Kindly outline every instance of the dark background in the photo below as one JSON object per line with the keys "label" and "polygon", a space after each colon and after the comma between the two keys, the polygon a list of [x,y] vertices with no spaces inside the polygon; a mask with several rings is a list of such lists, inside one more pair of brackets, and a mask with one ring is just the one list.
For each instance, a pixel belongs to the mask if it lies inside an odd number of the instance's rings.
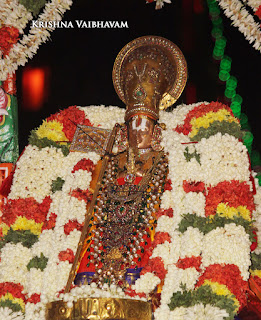
{"label": "dark background", "polygon": [[[42,45],[33,59],[29,61],[25,68],[20,68],[17,74],[17,79],[19,111],[19,127],[20,151],[24,148],[31,130],[40,125],[43,119],[59,110],[72,105],[86,106],[91,105],[115,105],[125,107],[114,91],[111,76],[114,61],[118,53],[125,44],[139,36],[148,35],[157,35],[165,37],[177,44],[183,52],[187,61],[189,74],[188,86],[176,104],[203,101],[222,101],[225,85],[218,81],[219,63],[213,59],[212,54],[214,44],[211,34],[212,25],[208,15],[207,3],[196,0],[172,0],[172,4],[167,4],[160,10],[155,10],[155,2],[147,5],[144,0],[75,0],[70,10],[65,13],[63,20],[72,21],[75,29],[57,29],[52,32],[50,41]],[[226,54],[232,58],[232,68],[231,72],[238,80],[237,93],[243,97],[242,112],[247,114],[254,138],[254,148],[261,152],[261,116],[259,96],[261,89],[261,69],[260,52],[255,50],[238,30],[230,25],[231,21],[222,15],[225,28],[223,33],[227,39]],[[45,87],[45,100],[40,110],[30,111],[25,104],[25,99],[22,95],[22,77],[25,70],[32,67],[39,67],[47,69],[49,75]],[[99,21],[127,21],[129,28],[117,29],[78,29],[74,20]]]}

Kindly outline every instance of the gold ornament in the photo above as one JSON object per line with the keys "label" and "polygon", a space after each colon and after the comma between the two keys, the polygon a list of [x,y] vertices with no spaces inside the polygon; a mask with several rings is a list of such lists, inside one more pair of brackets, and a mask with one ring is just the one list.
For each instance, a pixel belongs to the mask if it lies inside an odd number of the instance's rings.
{"label": "gold ornament", "polygon": [[145,36],[136,39],[125,45],[118,55],[115,61],[112,76],[115,89],[119,97],[127,106],[125,121],[136,114],[145,114],[155,120],[159,119],[158,118],[159,109],[165,109],[172,105],[180,96],[185,86],[187,79],[187,66],[186,61],[182,53],[178,47],[170,41],[164,38],[157,36]]}
{"label": "gold ornament", "polygon": [[151,303],[138,300],[128,299],[104,298],[87,298],[83,299],[79,299],[75,302],[73,302],[73,307],[68,307],[66,302],[60,301],[55,301],[47,304],[46,309],[46,320],[80,320],[84,319],[95,320],[110,320],[114,319],[121,320],[151,320],[152,318]]}

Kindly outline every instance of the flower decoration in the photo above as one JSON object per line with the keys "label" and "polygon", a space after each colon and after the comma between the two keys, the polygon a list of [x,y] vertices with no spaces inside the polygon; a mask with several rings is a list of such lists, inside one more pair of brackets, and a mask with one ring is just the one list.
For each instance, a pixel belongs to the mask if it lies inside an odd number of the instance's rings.
{"label": "flower decoration", "polygon": [[[260,246],[251,247],[252,241],[260,235],[261,190],[257,185],[254,193],[253,178],[249,169],[249,160],[245,147],[237,134],[238,122],[233,116],[229,108],[219,103],[203,103],[187,106],[178,106],[172,113],[161,112],[161,117],[168,127],[163,133],[162,145],[168,157],[168,175],[159,209],[155,214],[155,227],[150,236],[143,236],[140,242],[144,266],[138,259],[134,260],[138,267],[144,267],[138,280],[126,291],[114,286],[98,289],[95,284],[73,289],[67,295],[63,293],[76,252],[89,202],[92,196],[92,176],[101,157],[93,152],[68,152],[77,124],[100,126],[110,130],[118,122],[123,122],[125,112],[116,107],[92,106],[86,108],[73,106],[49,117],[34,133],[31,142],[17,162],[7,203],[3,210],[1,225],[0,298],[0,314],[24,320],[35,319],[44,320],[45,303],[63,299],[71,306],[72,301],[84,297],[117,297],[150,300],[150,294],[156,290],[161,291],[161,303],[154,313],[155,320],[170,319],[232,319],[246,303],[247,281],[249,277],[249,267],[252,261],[251,273],[254,280],[261,284]],[[252,217],[257,221],[253,225]],[[250,247],[254,250],[250,256]]]}
{"label": "flower decoration", "polygon": [[[72,106],[55,114],[47,118],[47,122],[51,122],[55,120],[59,122],[58,123],[62,124],[62,129],[66,137],[69,141],[72,141],[75,132],[77,127],[76,125],[85,125],[90,126],[92,125],[89,119],[87,118],[86,120],[84,112],[80,110],[75,106]],[[56,140],[52,139],[50,139],[54,141]]]}
{"label": "flower decoration", "polygon": [[43,123],[36,131],[37,136],[41,139],[45,138],[58,142],[63,142],[68,141],[63,131],[63,125],[59,122],[55,120],[53,121],[48,121],[50,122],[44,121]]}
{"label": "flower decoration", "polygon": [[24,288],[21,285],[7,282],[5,283],[0,283],[0,306],[3,307],[7,307],[13,311],[16,312],[20,311],[24,311],[25,307],[26,298],[24,294],[22,293]]}
{"label": "flower decoration", "polygon": [[156,3],[155,9],[157,10],[162,8],[164,5],[164,3],[166,3],[170,4],[171,2],[171,0],[146,0],[146,3],[151,3],[155,1]]}
{"label": "flower decoration", "polygon": [[235,136],[235,137],[240,138],[240,128],[238,119],[235,118],[230,108],[223,104],[218,102],[213,102],[209,104],[202,104],[196,107],[189,112],[186,117],[183,125],[179,125],[174,129],[178,132],[189,136],[192,141],[199,141],[203,138],[207,138],[211,135],[213,135],[219,132],[223,134],[228,133]]}
{"label": "flower decoration", "polygon": [[12,47],[15,43],[17,43],[19,36],[19,31],[17,28],[10,26],[2,26],[0,29],[0,50],[1,50],[3,55],[5,56],[8,55]]}
{"label": "flower decoration", "polygon": [[[260,19],[260,5],[261,5],[260,1],[249,0],[243,3],[237,0],[230,1],[226,0],[217,0],[220,6],[223,10],[225,15],[232,20],[232,25],[238,28],[239,30],[244,36],[253,46],[256,50],[261,51],[261,35],[260,24],[255,21],[256,16]],[[250,7],[253,9],[253,13],[247,8]]]}
{"label": "flower decoration", "polygon": [[[50,32],[54,30],[54,28],[47,25],[40,28],[30,27],[28,34],[23,34],[24,30],[28,23],[33,18],[30,6],[27,9],[27,1],[21,1],[15,0],[11,2],[6,0],[2,0],[1,7],[0,21],[2,26],[0,29],[0,47],[4,56],[0,61],[0,79],[3,81],[7,79],[8,74],[12,74],[17,70],[20,65],[25,65],[28,59],[33,57],[41,44],[47,41],[50,36]],[[60,21],[65,11],[69,9],[72,3],[72,0],[63,0],[61,1],[53,0],[50,2],[46,3],[42,13],[38,17],[38,21],[46,22],[51,21]],[[33,9],[34,15],[39,9],[34,3]],[[19,33],[21,37],[19,40]]]}

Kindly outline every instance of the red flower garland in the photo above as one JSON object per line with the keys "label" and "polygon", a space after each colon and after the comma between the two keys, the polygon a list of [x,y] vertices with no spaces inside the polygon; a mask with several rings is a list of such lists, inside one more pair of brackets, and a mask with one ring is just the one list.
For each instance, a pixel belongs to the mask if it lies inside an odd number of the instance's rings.
{"label": "red flower garland", "polygon": [[165,268],[164,263],[161,257],[154,257],[156,258],[149,259],[148,263],[143,269],[141,272],[141,276],[142,275],[148,272],[154,273],[157,276],[162,280],[164,279],[167,273],[166,269]]}
{"label": "red flower garland", "polygon": [[176,264],[177,267],[185,270],[185,269],[194,267],[198,272],[201,272],[201,268],[200,268],[202,260],[202,257],[200,256],[197,257],[193,256],[191,257],[187,257],[182,259],[180,258]]}
{"label": "red flower garland", "polygon": [[162,209],[158,210],[155,214],[157,219],[162,216],[165,215],[169,217],[173,217],[173,209],[171,208],[167,209]]}
{"label": "red flower garland", "polygon": [[205,184],[203,182],[199,181],[198,182],[194,181],[190,181],[184,180],[183,183],[183,188],[186,193],[193,192],[198,192],[196,193],[203,192],[204,194],[205,190]]}
{"label": "red flower garland", "polygon": [[192,109],[194,110],[189,111],[186,117],[183,125],[178,125],[174,130],[179,133],[184,133],[182,134],[187,135],[191,132],[192,128],[191,121],[194,118],[198,118],[205,115],[210,112],[217,112],[221,109],[223,109],[227,110],[230,114],[230,115],[234,117],[233,114],[232,110],[227,106],[221,103],[217,102],[212,102],[208,104],[202,104],[194,108]]}
{"label": "red flower garland", "polygon": [[9,195],[13,181],[14,170],[7,176],[9,177],[5,178],[0,187],[0,194],[5,197],[7,197]]}
{"label": "red flower garland", "polygon": [[208,189],[208,193],[206,197],[206,201],[205,214],[207,216],[216,214],[216,210],[219,203],[223,202],[228,204],[229,206],[237,208],[239,206],[246,206],[251,213],[255,208],[253,195],[248,184],[245,182],[240,182],[236,180],[231,181],[225,181],[221,182],[214,187]]}
{"label": "red flower garland", "polygon": [[154,240],[152,246],[153,244],[153,248],[155,248],[158,244],[162,244],[166,241],[171,242],[171,238],[169,234],[170,233],[164,232],[157,232],[155,235]]}
{"label": "red flower garland", "polygon": [[166,190],[171,191],[172,190],[171,181],[170,179],[167,179],[165,183],[164,190],[164,191],[168,191]]}
{"label": "red flower garland", "polygon": [[71,249],[67,248],[66,251],[61,251],[58,256],[60,261],[69,261],[69,263],[73,263],[75,257],[73,251]]}
{"label": "red flower garland", "polygon": [[88,172],[92,172],[94,170],[95,166],[92,160],[84,158],[80,160],[74,167],[72,171],[72,173],[73,173],[81,169],[82,170],[86,170]]}
{"label": "red flower garland", "polygon": [[70,107],[59,112],[53,115],[52,115],[45,120],[50,121],[56,120],[63,124],[63,131],[65,135],[68,139],[70,141],[72,141],[74,134],[76,130],[76,126],[75,123],[83,125],[92,126],[91,121],[90,123],[89,119],[85,119],[85,115],[84,111],[80,110],[75,106],[70,106]]}
{"label": "red flower garland", "polygon": [[10,282],[3,282],[5,283],[0,283],[0,297],[4,296],[7,293],[13,294],[11,295],[15,298],[17,298],[22,299],[25,303],[26,299],[26,296],[22,293],[24,289],[24,288],[22,285]]}
{"label": "red flower garland", "polygon": [[[4,206],[3,211],[2,222],[10,226],[15,222],[18,216],[23,216],[29,220],[33,220],[37,223],[41,223],[45,221],[48,212],[52,201],[48,195],[40,204],[32,197],[23,199],[17,199],[9,200],[7,204]],[[30,210],[27,209],[30,208]]]}
{"label": "red flower garland", "polygon": [[47,221],[46,219],[43,225],[42,230],[42,231],[45,230],[49,230],[54,228],[55,227],[57,215],[55,213],[51,213],[49,218]]}
{"label": "red flower garland", "polygon": [[36,304],[40,302],[41,300],[40,295],[35,293],[36,294],[32,294],[27,300],[27,303],[31,303]]}
{"label": "red flower garland", "polygon": [[240,304],[240,309],[247,304],[247,300],[246,293],[249,289],[248,286],[248,282],[243,280],[241,276],[239,268],[233,264],[227,264],[223,265],[217,264],[212,265],[208,266],[203,274],[199,279],[195,287],[201,286],[205,280],[210,280],[213,282],[217,282],[226,286],[236,297]]}
{"label": "red flower garland", "polygon": [[77,220],[69,220],[69,222],[64,225],[64,233],[67,235],[71,234],[69,233],[71,232],[75,229],[79,230],[77,231],[82,231],[83,226],[83,222],[81,225]]}
{"label": "red flower garland", "polygon": [[146,298],[146,294],[144,293],[136,293],[136,291],[130,288],[127,288],[124,293],[127,295],[131,297],[138,296],[141,298]]}
{"label": "red flower garland", "polygon": [[79,188],[76,189],[70,192],[70,195],[78,199],[79,200],[84,200],[87,204],[87,202],[91,201],[92,197],[92,193],[87,189],[88,190],[83,190]]}
{"label": "red flower garland", "polygon": [[17,43],[19,36],[19,30],[16,28],[12,26],[4,26],[0,28],[0,49],[2,52],[4,56],[8,55],[12,47],[15,43]]}

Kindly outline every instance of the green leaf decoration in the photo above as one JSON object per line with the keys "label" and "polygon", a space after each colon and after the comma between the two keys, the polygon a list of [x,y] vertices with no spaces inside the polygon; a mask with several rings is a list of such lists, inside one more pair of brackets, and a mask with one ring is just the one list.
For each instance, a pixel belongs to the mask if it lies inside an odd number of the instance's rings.
{"label": "green leaf decoration", "polygon": [[261,270],[261,254],[251,253],[251,262],[252,262],[251,266],[251,270]]}
{"label": "green leaf decoration", "polygon": [[32,130],[30,135],[29,138],[29,144],[37,146],[40,149],[47,147],[53,147],[61,149],[62,152],[64,156],[67,156],[69,153],[69,146],[67,145],[61,145],[53,141],[46,138],[38,138],[37,134],[36,134],[35,130]]}
{"label": "green leaf decoration", "polygon": [[4,300],[0,300],[0,307],[4,308],[6,307],[10,309],[14,312],[17,312],[22,311],[22,307],[17,303],[15,303],[12,301],[8,299]]}
{"label": "green leaf decoration", "polygon": [[207,128],[201,127],[196,135],[190,140],[195,141],[199,141],[204,138],[209,138],[209,137],[218,133],[221,133],[222,135],[227,134],[231,135],[239,139],[242,139],[242,133],[239,124],[235,122],[219,121],[215,120],[217,121],[212,122],[210,126]]}
{"label": "green leaf decoration", "polygon": [[7,243],[15,243],[13,244],[21,243],[24,247],[31,248],[35,242],[36,243],[38,240],[38,236],[34,234],[29,230],[13,230],[11,227],[8,232],[4,237],[0,243],[0,249],[2,249],[5,245]]}
{"label": "green leaf decoration", "polygon": [[42,254],[44,253],[41,253],[40,257],[37,257],[37,256],[30,260],[27,266],[28,272],[32,268],[40,269],[42,271],[46,268],[48,260],[49,259]]}
{"label": "green leaf decoration", "polygon": [[[233,320],[235,315],[236,315],[236,311],[237,307],[233,300],[230,296],[218,295],[214,293],[209,285],[204,285],[195,290],[186,291],[180,292],[182,291],[175,292],[172,297],[169,306],[170,310],[174,310],[175,308],[182,307],[187,308],[202,303],[204,306],[209,305],[215,306],[219,308],[228,311],[229,317],[225,319]],[[232,297],[236,297],[233,294]]]}
{"label": "green leaf decoration", "polygon": [[196,152],[196,149],[193,153],[189,153],[188,147],[186,147],[185,150],[184,155],[187,162],[188,162],[193,158],[195,158],[198,163],[201,164],[200,161],[200,154]]}
{"label": "green leaf decoration", "polygon": [[187,214],[183,216],[183,218],[179,224],[178,230],[182,233],[184,233],[190,226],[196,228],[198,228],[202,233],[206,234],[210,232],[218,227],[223,227],[227,224],[234,223],[237,225],[242,225],[245,229],[246,233],[248,233],[250,237],[250,241],[254,241],[254,233],[253,235],[254,228],[251,221],[248,221],[241,217],[235,217],[232,219],[216,215],[212,218],[208,217],[200,217],[194,214]]}
{"label": "green leaf decoration", "polygon": [[57,191],[62,190],[62,187],[65,181],[66,180],[61,179],[63,178],[58,177],[56,180],[52,180],[51,188],[53,193]]}
{"label": "green leaf decoration", "polygon": [[18,0],[20,4],[22,4],[28,11],[32,12],[33,16],[36,17],[39,13],[41,9],[45,6],[46,0],[36,0],[38,1],[32,0]]}

